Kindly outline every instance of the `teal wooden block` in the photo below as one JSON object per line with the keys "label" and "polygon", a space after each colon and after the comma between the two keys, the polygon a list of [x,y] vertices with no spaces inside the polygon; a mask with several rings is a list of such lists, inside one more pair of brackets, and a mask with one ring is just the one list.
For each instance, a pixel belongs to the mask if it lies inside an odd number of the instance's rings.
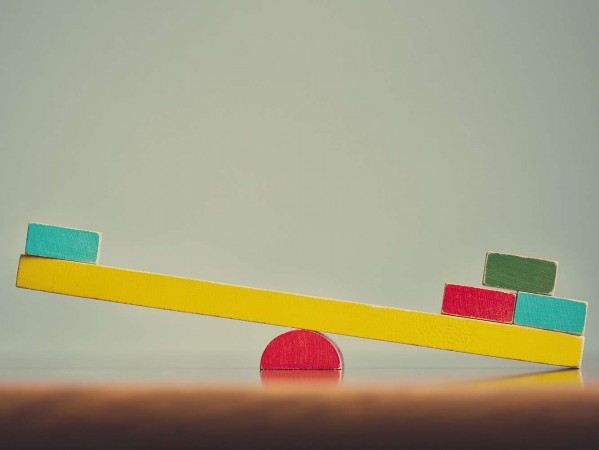
{"label": "teal wooden block", "polygon": [[575,334],[583,334],[585,325],[587,310],[587,302],[528,293],[518,293],[514,321],[515,324]]}
{"label": "teal wooden block", "polygon": [[99,258],[101,238],[101,233],[38,223],[30,223],[28,229],[25,253],[31,255],[81,262],[92,263],[97,263]]}

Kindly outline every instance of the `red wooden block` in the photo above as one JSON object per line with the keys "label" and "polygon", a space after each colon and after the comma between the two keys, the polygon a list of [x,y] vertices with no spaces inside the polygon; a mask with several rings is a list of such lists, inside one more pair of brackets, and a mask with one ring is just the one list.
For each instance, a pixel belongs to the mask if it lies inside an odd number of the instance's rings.
{"label": "red wooden block", "polygon": [[512,323],[514,317],[516,301],[516,293],[507,292],[453,284],[446,284],[443,300],[442,309],[442,313],[446,314],[486,320],[507,323]]}
{"label": "red wooden block", "polygon": [[260,365],[260,370],[281,370],[290,369],[313,370],[342,370],[342,356],[335,344],[321,333],[305,330],[293,330],[278,336],[269,343],[262,354]]}

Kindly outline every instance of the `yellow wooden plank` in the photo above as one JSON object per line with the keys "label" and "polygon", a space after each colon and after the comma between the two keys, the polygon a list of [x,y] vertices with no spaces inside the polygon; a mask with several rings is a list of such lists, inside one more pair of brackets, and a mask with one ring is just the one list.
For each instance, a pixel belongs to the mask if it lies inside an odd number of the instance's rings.
{"label": "yellow wooden plank", "polygon": [[585,337],[538,329],[430,313],[420,312],[271,291],[81,263],[22,255],[20,260],[17,281],[18,287],[135,305],[306,329],[332,333],[490,356],[572,367],[580,367]]}

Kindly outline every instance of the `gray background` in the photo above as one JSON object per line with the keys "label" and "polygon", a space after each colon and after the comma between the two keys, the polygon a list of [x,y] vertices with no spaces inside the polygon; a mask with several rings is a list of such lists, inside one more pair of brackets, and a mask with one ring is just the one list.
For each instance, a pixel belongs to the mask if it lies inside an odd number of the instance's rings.
{"label": "gray background", "polygon": [[[102,264],[439,313],[444,282],[480,285],[485,251],[496,250],[559,260],[558,295],[590,301],[586,356],[599,352],[598,204],[599,130],[599,2],[578,1],[303,2],[0,1],[0,18],[0,358],[18,365],[60,360],[75,364],[151,360],[163,366],[255,367],[265,345],[284,328],[105,303],[15,289],[18,255],[23,251],[28,220],[103,231]],[[337,336],[348,367],[384,367],[525,364]]]}

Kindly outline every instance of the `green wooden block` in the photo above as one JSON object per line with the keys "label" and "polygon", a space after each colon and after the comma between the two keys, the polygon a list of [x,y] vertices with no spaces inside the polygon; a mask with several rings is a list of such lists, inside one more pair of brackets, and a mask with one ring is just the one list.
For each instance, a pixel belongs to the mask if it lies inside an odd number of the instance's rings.
{"label": "green wooden block", "polygon": [[587,302],[520,292],[517,297],[514,323],[516,324],[557,331],[575,334],[582,334],[584,331],[587,312]]}
{"label": "green wooden block", "polygon": [[558,263],[553,261],[499,253],[488,252],[486,256],[485,268],[483,278],[483,285],[518,291],[552,295],[554,293],[556,282]]}

